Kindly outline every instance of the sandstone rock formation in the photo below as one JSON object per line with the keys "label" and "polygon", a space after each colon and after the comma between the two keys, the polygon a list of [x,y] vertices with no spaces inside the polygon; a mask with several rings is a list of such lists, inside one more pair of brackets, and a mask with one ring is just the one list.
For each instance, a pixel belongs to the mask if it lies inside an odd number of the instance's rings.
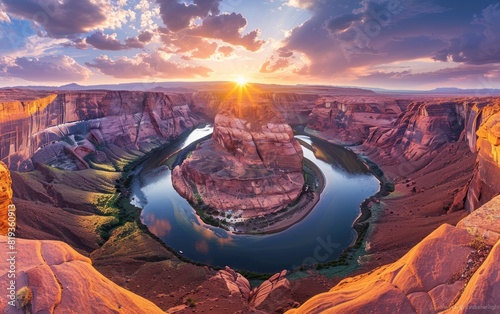
{"label": "sandstone rock formation", "polygon": [[0,161],[0,235],[6,235],[8,227],[8,207],[11,203],[13,193],[11,187],[12,182],[10,176],[9,172],[6,165]]}
{"label": "sandstone rock formation", "polygon": [[99,167],[100,164],[120,167],[116,163],[117,156],[144,153],[177,136],[198,123],[197,118],[191,114],[188,104],[189,100],[184,95],[147,92],[102,91],[73,92],[50,94],[40,98],[40,94],[27,91],[6,91],[2,93],[12,93],[11,98],[24,100],[0,102],[0,158],[13,170],[32,170],[35,162],[71,170]]}
{"label": "sandstone rock formation", "polygon": [[485,100],[479,101],[471,108],[467,136],[471,150],[478,151],[478,155],[476,169],[468,187],[465,206],[468,211],[472,211],[488,201],[500,192],[500,132],[499,128],[500,124],[500,104],[497,99],[490,98]]}
{"label": "sandstone rock formation", "polygon": [[292,299],[291,285],[286,277],[287,271],[285,270],[274,275],[253,290],[250,295],[249,303],[251,308],[265,313],[278,312],[282,312],[299,304]]}
{"label": "sandstone rock formation", "polygon": [[[479,309],[487,310],[498,309],[498,296],[500,292],[500,281],[498,275],[500,264],[500,239],[496,222],[500,214],[500,197],[497,197],[460,222],[456,227],[444,224],[427,237],[396,262],[379,268],[369,273],[346,279],[342,281],[328,292],[314,297],[295,310],[291,310],[286,313],[339,313],[370,312],[389,312],[396,309],[401,312],[434,313],[445,311],[449,313],[467,313]],[[487,244],[493,244],[491,252]]]}
{"label": "sandstone rock formation", "polygon": [[174,186],[179,193],[192,202],[196,203],[201,201],[208,206],[221,210],[243,210],[243,217],[250,217],[278,210],[297,199],[301,192],[304,182],[302,171],[302,150],[298,142],[294,139],[291,127],[285,123],[279,114],[267,101],[239,103],[235,101],[229,101],[224,105],[232,108],[216,115],[212,139],[203,143],[179,166],[174,169],[172,177]]}
{"label": "sandstone rock formation", "polygon": [[339,97],[325,96],[316,100],[314,108],[309,116],[307,126],[311,129],[323,133],[325,137],[338,143],[347,145],[358,144],[364,141],[368,136],[371,129],[375,128],[386,127],[394,123],[406,105],[405,101],[372,97]]}
{"label": "sandstone rock formation", "polygon": [[[66,244],[58,241],[44,241],[17,239],[16,244],[15,266],[16,276],[13,292],[19,291],[22,287],[28,287],[32,292],[32,300],[28,302],[27,308],[31,309],[31,313],[164,313],[153,303],[118,286],[103,276],[92,267],[90,259],[79,254]],[[0,260],[0,272],[1,276],[0,289],[10,295],[10,280],[6,277],[9,269],[9,263],[5,257]],[[7,303],[10,299],[3,296],[0,300],[0,307],[4,313],[26,313]],[[0,246],[7,247],[7,238],[0,235]]]}

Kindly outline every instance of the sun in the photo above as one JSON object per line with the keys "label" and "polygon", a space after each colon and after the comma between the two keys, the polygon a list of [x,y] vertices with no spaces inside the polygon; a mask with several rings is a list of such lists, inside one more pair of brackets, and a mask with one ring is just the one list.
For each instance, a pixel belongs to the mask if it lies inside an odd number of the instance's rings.
{"label": "sun", "polygon": [[236,79],[235,82],[236,82],[238,86],[242,87],[246,85],[247,83],[246,79],[244,77],[240,77]]}

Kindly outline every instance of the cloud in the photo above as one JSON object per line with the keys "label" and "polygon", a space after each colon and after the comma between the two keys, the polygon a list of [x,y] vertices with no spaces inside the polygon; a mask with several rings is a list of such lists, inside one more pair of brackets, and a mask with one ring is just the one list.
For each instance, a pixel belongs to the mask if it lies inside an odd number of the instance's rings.
{"label": "cloud", "polygon": [[177,0],[157,0],[157,3],[160,4],[160,15],[168,30],[172,32],[178,32],[189,27],[192,21],[196,18],[202,18],[206,17],[210,14],[215,15],[219,14],[219,7],[221,0],[194,0],[192,4],[179,3]]}
{"label": "cloud", "polygon": [[85,80],[90,76],[91,72],[86,68],[77,63],[75,60],[67,56],[61,55],[59,56],[47,56],[39,58],[18,57],[14,59],[6,58],[7,57],[0,58],[0,76],[7,77],[15,77],[24,79],[30,81],[35,81],[42,82],[46,81],[55,82],[76,81]]}
{"label": "cloud", "polygon": [[105,23],[107,19],[107,10],[108,6],[98,2],[90,0],[68,0],[64,1],[42,0],[3,0],[4,8],[6,12],[15,16],[36,22],[39,25],[43,27],[49,36],[59,38],[87,32]]}
{"label": "cloud", "polygon": [[240,14],[234,13],[220,13],[219,6],[222,0],[195,0],[190,5],[176,0],[156,0],[160,5],[160,15],[166,27],[167,28],[160,28],[161,36],[167,50],[179,53],[186,53],[186,58],[196,58],[205,59],[213,56],[219,46],[223,43],[243,47],[249,51],[255,52],[261,48],[265,41],[258,39],[260,31],[256,29],[244,34],[244,30],[247,25],[247,20]]}
{"label": "cloud", "polygon": [[[262,65],[261,70],[268,71],[281,71],[285,70],[318,78],[352,77],[358,74],[358,69],[363,68],[372,71],[372,67],[393,62],[401,62],[432,57],[436,60],[450,60],[472,64],[499,63],[500,55],[500,16],[497,4],[488,6],[483,1],[413,0],[365,0],[357,1],[289,0],[287,5],[308,10],[312,14],[311,18],[288,32],[288,36],[281,42],[281,48],[277,49]],[[293,65],[301,60],[307,60],[307,65],[299,70]],[[305,58],[293,59],[299,53]],[[288,67],[285,62],[279,58],[288,59]],[[466,21],[474,21],[470,25]]]}
{"label": "cloud", "polygon": [[485,84],[493,77],[498,78],[500,66],[482,65],[460,65],[456,67],[441,69],[441,70],[418,73],[414,73],[410,70],[398,72],[389,72],[377,71],[360,77],[353,81],[353,83],[368,86],[380,86],[381,82],[389,86],[397,88],[423,88],[432,85],[441,85],[456,86],[486,88]]}
{"label": "cloud", "polygon": [[51,0],[2,0],[5,12],[17,17],[32,21],[38,26],[42,27],[47,36],[55,38],[72,38],[80,34],[85,33],[100,28],[119,28],[125,23],[135,19],[135,12],[123,9],[124,3],[119,3],[115,6],[111,5],[107,0],[67,0],[63,1]]}
{"label": "cloud", "polygon": [[225,57],[227,57],[231,55],[234,50],[234,48],[229,46],[221,46],[218,48],[218,52],[219,52]]}
{"label": "cloud", "polygon": [[259,30],[254,30],[245,35],[242,35],[242,30],[247,24],[247,20],[240,14],[233,13],[229,14],[225,13],[217,16],[210,16],[204,19],[201,25],[193,28],[188,31],[188,34],[207,38],[218,39],[230,44],[242,46],[243,47],[250,51],[257,51],[266,42],[263,40],[258,40]]}
{"label": "cloud", "polygon": [[290,63],[288,59],[282,58],[280,58],[275,61],[271,60],[266,60],[262,65],[259,71],[262,73],[271,73],[283,70],[289,67]]}
{"label": "cloud", "polygon": [[[85,43],[90,45],[96,49],[105,50],[123,50],[136,48],[140,49],[144,48],[147,43],[151,41],[153,34],[149,32],[140,33],[137,37],[129,38],[131,37],[125,39],[125,44],[116,38],[117,34],[115,33],[109,35],[105,34],[101,31],[99,31],[85,38]],[[78,44],[82,40],[76,40],[75,45],[78,49]],[[82,48],[86,48],[83,45]]]}
{"label": "cloud", "polygon": [[119,78],[139,79],[140,78],[162,78],[164,79],[206,77],[212,70],[202,66],[183,65],[169,60],[167,54],[157,51],[151,54],[143,53],[137,55],[132,58],[124,57],[119,57],[116,61],[104,55],[102,55],[94,59],[93,62],[87,62],[86,65],[97,69],[104,74]]}
{"label": "cloud", "polygon": [[303,9],[307,9],[313,7],[315,3],[315,0],[290,0],[285,4],[292,7],[294,7]]}
{"label": "cloud", "polygon": [[500,63],[500,11],[499,4],[490,5],[484,9],[481,16],[474,19],[470,26],[469,30],[465,33],[449,40],[449,45],[445,48],[437,52],[434,56],[434,60],[445,61],[451,60],[455,62],[474,64]]}
{"label": "cloud", "polygon": [[204,38],[196,36],[185,35],[185,32],[179,35],[175,35],[165,30],[164,31],[168,33],[163,33],[161,36],[162,41],[165,45],[164,50],[169,53],[184,54],[184,59],[188,60],[192,58],[206,59],[211,57],[216,51],[219,45]]}

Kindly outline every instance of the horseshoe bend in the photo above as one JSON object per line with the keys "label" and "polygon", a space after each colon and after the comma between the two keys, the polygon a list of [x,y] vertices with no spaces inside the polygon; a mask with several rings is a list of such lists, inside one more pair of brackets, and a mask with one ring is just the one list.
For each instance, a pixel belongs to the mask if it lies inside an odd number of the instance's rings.
{"label": "horseshoe bend", "polygon": [[[15,215],[16,275],[14,289],[9,281],[1,279],[0,288],[9,295],[0,299],[1,309],[11,309],[9,296],[18,304],[11,310],[55,313],[79,312],[172,313],[210,312],[253,313],[388,312],[397,305],[403,312],[466,312],[472,309],[495,310],[500,282],[498,278],[500,230],[498,226],[500,174],[499,147],[500,98],[470,95],[391,93],[341,87],[256,85],[251,100],[230,96],[233,84],[211,83],[204,86],[185,84],[191,91],[178,87],[167,90],[58,90],[0,89],[0,183],[1,245],[7,247],[13,240],[8,218]],[[361,178],[377,178],[378,193],[367,190],[356,206],[347,234],[348,248],[340,254],[332,253],[337,244],[333,230],[312,241],[299,259],[305,262],[272,274],[260,274],[188,259],[191,251],[210,257],[215,249],[238,246],[239,236],[199,221],[197,209],[178,203],[168,205],[173,199],[163,184],[171,183],[182,199],[222,212],[270,221],[303,196],[307,185],[316,182],[304,170],[305,155],[339,173],[323,175],[327,185],[343,184],[344,198],[353,200],[366,188]],[[326,220],[322,213],[335,211],[337,196],[318,192],[319,200],[332,199],[321,213],[316,207],[286,230],[315,234],[321,221],[329,226],[336,219]],[[304,235],[269,249],[276,252],[258,260],[259,251],[253,247],[247,258],[250,264],[278,258],[278,254],[299,254],[285,249],[304,241]],[[188,136],[200,125],[213,125],[213,134],[184,147]],[[134,190],[136,182],[167,196],[157,203]],[[165,240],[180,237],[184,229],[194,230],[198,238],[182,242],[180,249]],[[1,278],[9,278],[9,262],[2,257],[0,264]],[[256,243],[274,235],[241,235]],[[146,212],[142,207],[157,205],[158,212]],[[348,184],[341,179],[350,176],[354,179]]]}

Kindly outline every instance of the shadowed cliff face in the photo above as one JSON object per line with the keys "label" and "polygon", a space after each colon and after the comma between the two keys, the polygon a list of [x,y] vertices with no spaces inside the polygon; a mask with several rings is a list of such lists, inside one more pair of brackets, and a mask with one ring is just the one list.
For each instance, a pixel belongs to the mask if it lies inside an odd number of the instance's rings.
{"label": "shadowed cliff face", "polygon": [[350,145],[362,143],[368,136],[371,130],[375,128],[387,127],[395,124],[394,123],[405,108],[407,101],[399,101],[392,99],[355,97],[322,97],[316,100],[314,108],[309,116],[307,125],[310,129],[324,133],[329,139],[341,144]]}
{"label": "shadowed cliff face", "polygon": [[[191,114],[186,97],[179,94],[166,95],[161,93],[114,91],[98,91],[94,92],[74,92],[49,95],[45,97],[29,101],[1,102],[0,121],[6,121],[0,124],[0,158],[13,170],[31,170],[36,162],[64,169],[74,170],[92,167],[93,163],[111,165],[113,155],[120,154],[117,150],[122,149],[134,151],[145,152],[177,136],[187,129],[198,123],[198,119]],[[111,151],[101,149],[105,146]]]}
{"label": "shadowed cliff face", "polygon": [[243,217],[255,216],[281,209],[298,198],[302,190],[304,182],[302,171],[302,150],[298,142],[294,139],[292,129],[268,101],[241,103],[234,101],[227,101],[221,105],[229,109],[224,110],[215,117],[213,138],[203,143],[179,166],[174,169],[172,178],[175,189],[193,203],[200,202],[200,197],[204,204],[217,209],[243,210]]}

